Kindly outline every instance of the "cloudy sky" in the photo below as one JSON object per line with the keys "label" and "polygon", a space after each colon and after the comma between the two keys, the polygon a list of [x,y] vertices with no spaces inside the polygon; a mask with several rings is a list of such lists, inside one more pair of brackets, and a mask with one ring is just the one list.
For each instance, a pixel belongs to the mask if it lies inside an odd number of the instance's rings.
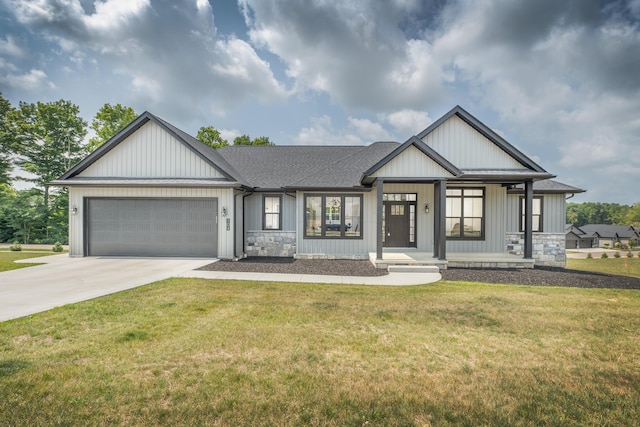
{"label": "cloudy sky", "polygon": [[67,99],[77,104],[88,123],[104,103],[120,103],[134,108],[139,113],[148,110],[195,136],[199,126],[212,125],[231,141],[236,135],[268,136],[279,145],[306,144],[365,144],[378,140],[406,141],[456,105],[462,106],[566,183],[589,190],[572,200],[632,204],[640,199],[640,0],[618,1],[568,0],[433,0],[193,0],[171,1],[141,0],[0,0],[0,92],[13,103]]}

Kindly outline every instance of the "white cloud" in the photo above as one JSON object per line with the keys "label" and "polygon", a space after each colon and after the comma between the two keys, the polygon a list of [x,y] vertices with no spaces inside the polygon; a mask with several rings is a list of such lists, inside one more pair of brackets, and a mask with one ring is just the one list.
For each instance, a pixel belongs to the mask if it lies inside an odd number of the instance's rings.
{"label": "white cloud", "polygon": [[0,39],[0,55],[13,56],[11,57],[22,58],[26,57],[26,53],[23,48],[18,45],[15,40],[10,34],[3,39]]}
{"label": "white cloud", "polygon": [[313,1],[302,3],[295,1],[283,0],[266,2],[254,0],[241,0],[252,42],[279,56],[286,64],[288,76],[295,80],[295,88],[298,92],[311,91],[325,92],[334,100],[347,107],[365,108],[371,111],[389,111],[401,108],[424,107],[435,103],[443,98],[443,82],[450,79],[433,56],[431,43],[427,39],[406,38],[402,26],[407,15],[416,14],[421,11],[421,2],[405,2],[351,1],[331,2]]}
{"label": "white cloud", "polygon": [[82,68],[85,56],[96,57],[101,69],[107,69],[120,76],[128,76],[133,107],[152,110],[175,119],[194,118],[193,105],[203,106],[198,113],[204,120],[212,112],[221,114],[244,103],[256,100],[277,102],[286,98],[286,89],[275,79],[268,63],[262,59],[248,43],[234,37],[217,37],[211,5],[207,1],[194,0],[180,4],[153,4],[148,0],[116,0],[96,1],[93,13],[86,11],[78,0],[39,0],[29,3],[12,1],[13,11],[19,21],[44,34],[66,52],[65,57],[72,63],[65,66]]}
{"label": "white cloud", "polygon": [[334,128],[331,118],[326,115],[312,119],[311,127],[306,127],[300,130],[296,138],[294,138],[294,143],[302,145],[363,145],[368,142],[358,135],[354,129],[348,130],[345,129],[341,130]]}
{"label": "white cloud", "polygon": [[16,74],[10,73],[5,76],[0,76],[0,83],[14,89],[19,89],[31,92],[39,90],[51,89],[56,88],[54,84],[48,80],[47,74],[41,70],[32,69],[28,73],[22,74]]}
{"label": "white cloud", "polygon": [[381,117],[392,126],[397,132],[403,141],[427,128],[433,121],[426,111],[420,111],[405,109],[385,115]]}

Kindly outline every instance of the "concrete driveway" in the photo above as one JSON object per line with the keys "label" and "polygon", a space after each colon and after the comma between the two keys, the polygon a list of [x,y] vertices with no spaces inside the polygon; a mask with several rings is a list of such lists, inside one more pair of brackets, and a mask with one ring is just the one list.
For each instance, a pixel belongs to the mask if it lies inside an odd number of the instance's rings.
{"label": "concrete driveway", "polygon": [[125,258],[103,257],[70,258],[67,254],[63,254],[21,261],[47,264],[15,270],[0,273],[0,322],[48,310],[55,307],[90,299],[139,286],[170,277],[174,277],[215,261],[211,259],[151,258]]}

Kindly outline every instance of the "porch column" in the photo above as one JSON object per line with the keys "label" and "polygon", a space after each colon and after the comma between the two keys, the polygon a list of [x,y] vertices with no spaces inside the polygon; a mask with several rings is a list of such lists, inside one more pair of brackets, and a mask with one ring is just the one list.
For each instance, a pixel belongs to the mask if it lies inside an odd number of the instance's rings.
{"label": "porch column", "polygon": [[383,260],[383,249],[382,245],[383,239],[382,219],[383,213],[383,194],[384,180],[377,177],[376,184],[377,185],[376,224],[377,229],[376,236],[377,236],[376,243],[376,260]]}
{"label": "porch column", "polygon": [[446,181],[437,181],[434,186],[434,257],[440,260],[446,260]]}
{"label": "porch column", "polygon": [[524,236],[524,259],[533,259],[533,244],[532,225],[533,189],[533,182],[528,180],[525,184],[525,195],[524,199],[525,203],[525,213]]}
{"label": "porch column", "polygon": [[434,197],[433,201],[434,223],[434,234],[433,257],[438,259],[439,255],[439,249],[440,227],[440,205],[439,203],[441,190],[440,181],[434,182]]}

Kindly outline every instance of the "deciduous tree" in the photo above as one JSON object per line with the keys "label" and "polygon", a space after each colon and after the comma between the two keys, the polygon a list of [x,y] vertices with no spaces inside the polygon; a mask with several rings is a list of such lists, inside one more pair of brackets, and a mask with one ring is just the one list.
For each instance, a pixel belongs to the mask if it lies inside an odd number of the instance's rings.
{"label": "deciduous tree", "polygon": [[9,115],[12,109],[10,102],[4,98],[0,91],[0,184],[10,184],[12,180],[11,177],[11,172],[13,168],[13,164],[11,154],[13,150],[9,124]]}
{"label": "deciduous tree", "polygon": [[218,130],[211,126],[202,126],[199,130],[197,134],[197,139],[209,146],[215,149],[223,147],[228,146],[228,141],[223,138]]}
{"label": "deciduous tree", "polygon": [[92,151],[98,148],[137,117],[136,112],[130,107],[123,106],[119,103],[113,106],[109,103],[105,103],[96,114],[90,127],[95,131],[96,135],[89,140],[88,149]]}
{"label": "deciduous tree", "polygon": [[79,115],[79,108],[68,100],[59,101],[46,103],[38,102],[34,104],[21,102],[19,107],[11,111],[11,128],[14,150],[16,154],[16,164],[25,171],[31,173],[35,177],[19,177],[20,180],[31,182],[44,189],[44,206],[49,207],[49,188],[47,184],[60,176],[68,169],[86,155],[87,149],[83,142],[86,132],[87,123]]}

